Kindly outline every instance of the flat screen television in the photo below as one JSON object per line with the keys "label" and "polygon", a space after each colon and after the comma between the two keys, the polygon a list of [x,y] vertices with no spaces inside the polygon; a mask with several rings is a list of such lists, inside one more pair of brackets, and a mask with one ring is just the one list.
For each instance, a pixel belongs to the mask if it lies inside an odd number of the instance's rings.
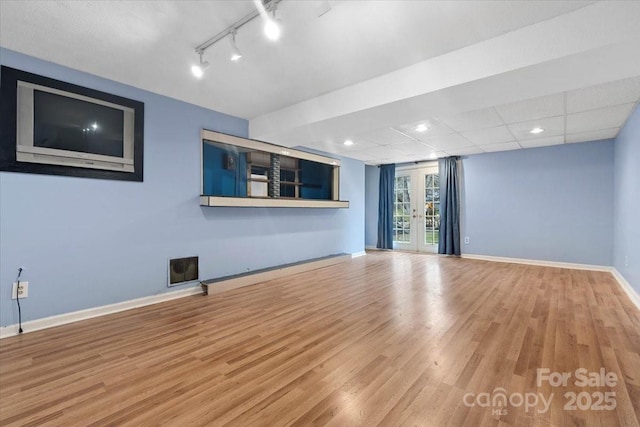
{"label": "flat screen television", "polygon": [[[3,123],[2,164],[4,170],[15,170],[23,172],[50,173],[119,179],[142,180],[142,103],[35,75],[2,67],[3,112],[14,107],[16,113],[7,115],[11,123]],[[5,90],[6,79],[10,86],[14,91]],[[10,148],[4,138],[14,142]],[[10,80],[5,74],[10,74],[14,77]]]}

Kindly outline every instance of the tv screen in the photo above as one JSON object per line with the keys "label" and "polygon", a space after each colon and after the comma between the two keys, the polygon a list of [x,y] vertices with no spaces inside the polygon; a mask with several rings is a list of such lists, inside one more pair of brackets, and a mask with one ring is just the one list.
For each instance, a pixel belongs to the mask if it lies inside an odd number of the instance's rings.
{"label": "tv screen", "polygon": [[117,157],[123,157],[124,147],[124,111],[113,108],[38,90],[34,90],[34,135],[33,146],[47,148]]}
{"label": "tv screen", "polygon": [[7,67],[1,65],[0,80],[0,171],[7,171],[135,181],[143,181],[143,158],[144,104],[138,101]]}

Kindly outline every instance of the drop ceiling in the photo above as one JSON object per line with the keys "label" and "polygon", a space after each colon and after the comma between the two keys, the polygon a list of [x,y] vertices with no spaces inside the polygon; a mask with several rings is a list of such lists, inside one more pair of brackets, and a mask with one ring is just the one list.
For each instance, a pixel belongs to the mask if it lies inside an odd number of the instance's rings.
{"label": "drop ceiling", "polygon": [[[285,29],[281,40],[275,44],[264,39],[258,19],[238,30],[237,42],[245,57],[237,64],[228,60],[229,43],[218,43],[204,53],[211,66],[202,80],[193,79],[188,68],[198,59],[193,48],[255,9],[252,1],[165,1],[159,2],[17,1],[0,1],[0,46],[137,87],[250,120],[250,137],[289,146],[305,146],[362,160],[371,164],[412,161],[450,155],[463,155],[614,138],[640,98],[640,2],[518,1],[306,1],[282,0],[277,15]],[[537,125],[545,130],[535,136],[529,131]],[[427,132],[416,132],[417,124],[427,124]],[[343,146],[345,138],[355,141],[351,147]]]}

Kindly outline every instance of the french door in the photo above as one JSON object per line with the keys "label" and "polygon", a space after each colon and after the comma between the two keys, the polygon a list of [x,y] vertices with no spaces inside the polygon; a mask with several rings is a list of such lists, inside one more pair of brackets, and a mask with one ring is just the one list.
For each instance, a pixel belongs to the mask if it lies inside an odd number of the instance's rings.
{"label": "french door", "polygon": [[439,208],[440,204],[439,178],[437,165],[408,169],[397,169],[395,174],[393,231],[394,241],[394,249],[425,252],[437,252],[440,222]]}

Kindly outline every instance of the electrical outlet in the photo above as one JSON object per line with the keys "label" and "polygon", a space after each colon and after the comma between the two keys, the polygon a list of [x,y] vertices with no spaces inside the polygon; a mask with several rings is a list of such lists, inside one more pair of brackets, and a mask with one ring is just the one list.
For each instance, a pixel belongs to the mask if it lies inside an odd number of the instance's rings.
{"label": "electrical outlet", "polygon": [[629,266],[628,261],[628,256],[625,255],[624,262],[625,267],[628,267]]}
{"label": "electrical outlet", "polygon": [[27,298],[28,296],[28,288],[29,282],[25,281],[20,281],[20,285],[18,288],[18,283],[16,282],[13,283],[12,294],[12,299],[17,299],[17,296],[19,292],[20,299]]}
{"label": "electrical outlet", "polygon": [[470,239],[467,235],[464,239],[464,243],[467,244],[471,243],[470,242]]}

